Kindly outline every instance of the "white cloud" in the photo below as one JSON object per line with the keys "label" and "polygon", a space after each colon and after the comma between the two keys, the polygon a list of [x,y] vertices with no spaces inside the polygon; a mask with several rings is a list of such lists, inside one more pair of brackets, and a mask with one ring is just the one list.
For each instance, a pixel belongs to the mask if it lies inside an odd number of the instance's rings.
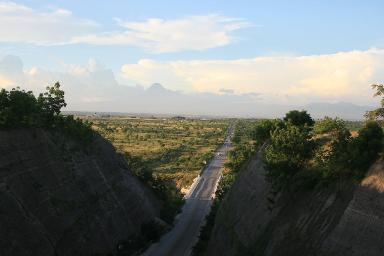
{"label": "white cloud", "polygon": [[10,79],[2,75],[0,75],[0,89],[3,88],[9,89],[11,87],[15,87],[15,86],[14,82]]}
{"label": "white cloud", "polygon": [[110,101],[109,94],[113,95],[115,92],[112,90],[119,87],[112,70],[105,68],[94,59],[90,59],[86,65],[63,64],[63,69],[61,72],[57,71],[42,69],[38,67],[33,67],[27,70],[23,70],[23,64],[20,58],[16,56],[6,56],[0,60],[0,89],[3,88],[9,89],[18,86],[26,90],[31,90],[36,93],[44,91],[46,86],[51,85],[58,81],[61,83],[66,93],[66,98],[68,103],[78,109],[81,109],[85,106],[91,105],[95,103]]}
{"label": "white cloud", "polygon": [[40,44],[57,44],[70,42],[74,37],[90,33],[95,30],[99,26],[93,21],[75,17],[70,11],[63,9],[52,9],[44,11],[33,9],[23,5],[12,2],[0,2],[0,42],[14,42]]}
{"label": "white cloud", "polygon": [[122,67],[122,73],[128,79],[140,84],[147,85],[157,82],[165,84],[170,88],[191,91],[220,93],[224,89],[232,89],[237,93],[250,93],[255,92],[263,94],[263,100],[285,103],[305,103],[316,100],[329,101],[344,101],[349,100],[353,102],[365,104],[372,101],[372,92],[369,85],[384,80],[384,49],[371,49],[364,51],[352,51],[333,54],[301,56],[282,56],[260,57],[249,59],[227,60],[204,60],[170,61],[141,60],[135,64],[127,64]]}
{"label": "white cloud", "polygon": [[117,19],[118,24],[125,30],[114,32],[108,32],[100,34],[94,34],[76,37],[73,41],[75,42],[106,45],[130,45],[148,49],[153,52],[161,53],[166,52],[174,52],[186,50],[201,50],[228,45],[236,39],[231,35],[231,32],[250,26],[250,24],[241,19],[230,18],[218,15],[206,15],[204,16],[192,16],[179,19],[168,20],[162,19],[152,18],[142,22],[130,22]]}
{"label": "white cloud", "polygon": [[151,18],[141,22],[126,21],[115,18],[118,30],[112,31],[103,31],[100,25],[92,20],[76,17],[71,11],[59,8],[42,10],[30,8],[24,5],[12,2],[0,0],[0,42],[19,43],[29,43],[41,45],[62,44],[73,44],[80,43],[100,45],[128,45],[146,49],[154,53],[173,52],[188,50],[202,50],[227,45],[236,41],[231,32],[250,26],[246,21],[214,14],[210,15],[192,16],[176,19],[165,19]]}

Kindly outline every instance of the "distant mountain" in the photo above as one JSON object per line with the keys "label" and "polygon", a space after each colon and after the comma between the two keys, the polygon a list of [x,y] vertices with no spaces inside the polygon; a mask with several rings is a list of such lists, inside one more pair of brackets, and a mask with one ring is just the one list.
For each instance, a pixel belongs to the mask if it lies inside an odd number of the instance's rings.
{"label": "distant mountain", "polygon": [[151,92],[164,93],[170,91],[168,90],[162,85],[158,83],[155,83],[151,85],[147,90],[147,91]]}
{"label": "distant mountain", "polygon": [[222,94],[217,94],[205,92],[199,92],[191,93],[171,90],[159,83],[155,83],[145,89],[140,86],[134,87],[118,85],[112,89],[108,90],[93,88],[92,93],[92,97],[88,97],[86,103],[81,95],[85,95],[89,88],[85,86],[73,88],[73,90],[68,90],[68,95],[70,95],[72,109],[67,110],[77,110],[97,112],[136,113],[147,114],[191,116],[249,117],[250,118],[282,118],[289,111],[295,109],[302,110],[306,110],[315,118],[321,118],[325,116],[338,117],[345,119],[356,120],[362,119],[366,111],[374,107],[356,105],[351,103],[342,102],[336,103],[326,103],[322,102],[303,105],[288,105],[268,103],[259,99],[257,94],[234,94],[229,91]]}
{"label": "distant mountain", "polygon": [[306,110],[315,118],[321,118],[326,115],[332,117],[339,117],[345,119],[355,120],[359,120],[364,118],[364,114],[369,110],[374,109],[374,107],[368,106],[362,106],[350,103],[344,102],[340,102],[336,103],[310,103],[302,108]]}

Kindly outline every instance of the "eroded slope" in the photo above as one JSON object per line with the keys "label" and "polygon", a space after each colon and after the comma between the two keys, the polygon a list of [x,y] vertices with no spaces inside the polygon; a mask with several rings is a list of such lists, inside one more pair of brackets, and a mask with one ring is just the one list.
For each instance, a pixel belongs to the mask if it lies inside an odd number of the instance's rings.
{"label": "eroded slope", "polygon": [[259,153],[240,174],[234,185],[223,202],[216,217],[215,226],[209,244],[207,255],[373,255],[382,255],[384,240],[384,195],[383,191],[384,177],[383,161],[379,161],[371,168],[366,177],[360,184],[355,184],[346,182],[332,184],[326,187],[319,187],[313,190],[298,193],[284,194],[272,199],[269,185],[265,180],[265,173]]}
{"label": "eroded slope", "polygon": [[36,129],[22,129],[9,131],[0,131],[0,255],[86,255],[111,253],[115,250],[118,243],[127,241],[136,235],[140,234],[141,224],[152,220],[159,215],[160,204],[149,189],[140,183],[131,173],[124,160],[116,154],[111,144],[107,142],[101,137],[97,136],[90,145],[84,148],[81,144],[54,133]]}

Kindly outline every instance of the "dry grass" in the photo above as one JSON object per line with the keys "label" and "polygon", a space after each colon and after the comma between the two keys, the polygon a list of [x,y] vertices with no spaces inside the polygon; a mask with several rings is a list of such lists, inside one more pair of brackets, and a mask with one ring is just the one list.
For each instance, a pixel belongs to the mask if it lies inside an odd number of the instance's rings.
{"label": "dry grass", "polygon": [[376,190],[381,193],[383,193],[384,191],[384,159],[382,158],[375,162],[377,163],[372,165],[368,172],[366,176],[361,183],[361,185],[367,187],[372,188]]}

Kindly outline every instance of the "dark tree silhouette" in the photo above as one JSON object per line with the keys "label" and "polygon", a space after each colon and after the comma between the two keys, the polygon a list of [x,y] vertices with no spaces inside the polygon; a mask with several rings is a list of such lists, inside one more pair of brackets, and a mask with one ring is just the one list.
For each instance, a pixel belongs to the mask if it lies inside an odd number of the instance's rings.
{"label": "dark tree silhouette", "polygon": [[296,110],[292,110],[287,113],[284,118],[284,121],[289,122],[294,125],[297,126],[306,126],[310,127],[314,125],[314,121],[309,114],[305,110],[301,111]]}

